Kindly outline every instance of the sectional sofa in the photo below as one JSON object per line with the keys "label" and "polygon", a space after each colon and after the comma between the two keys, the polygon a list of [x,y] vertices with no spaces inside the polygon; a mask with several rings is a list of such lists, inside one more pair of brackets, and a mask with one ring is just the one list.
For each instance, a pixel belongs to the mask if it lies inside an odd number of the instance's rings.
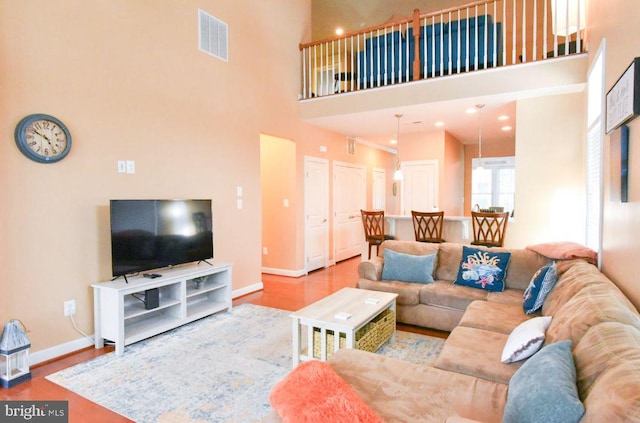
{"label": "sectional sofa", "polygon": [[[333,373],[346,387],[334,382],[333,394],[318,391],[302,410],[335,409],[335,400],[349,397],[340,390],[356,393],[349,407],[368,410],[385,422],[554,422],[640,422],[640,315],[623,293],[591,263],[592,257],[566,259],[572,255],[541,254],[533,249],[481,248],[477,251],[469,251],[459,244],[426,244],[404,241],[387,241],[382,244],[379,256],[360,264],[359,287],[399,293],[396,318],[401,322],[450,331],[441,353],[432,366],[419,365],[358,350],[344,349],[335,353],[322,373]],[[386,266],[391,266],[392,253],[417,259],[431,258],[433,283],[383,279]],[[463,272],[482,273],[482,265],[476,258],[494,256],[499,253],[511,253],[502,288],[491,275],[478,278],[488,289],[459,285]],[[406,279],[414,269],[402,262],[395,276]],[[279,394],[286,389],[287,379],[297,377],[295,369],[277,388]],[[306,421],[303,413],[293,420],[284,413],[283,421]],[[301,397],[304,390],[298,389],[293,397]]]}

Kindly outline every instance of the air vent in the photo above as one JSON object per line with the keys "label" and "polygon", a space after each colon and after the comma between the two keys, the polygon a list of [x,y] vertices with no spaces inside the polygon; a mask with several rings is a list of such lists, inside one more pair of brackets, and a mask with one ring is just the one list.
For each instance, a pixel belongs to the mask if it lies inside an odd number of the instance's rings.
{"label": "air vent", "polygon": [[347,137],[347,154],[353,156],[355,156],[355,151],[356,139],[351,137]]}
{"label": "air vent", "polygon": [[199,49],[225,61],[228,61],[228,25],[224,22],[209,14],[199,9]]}

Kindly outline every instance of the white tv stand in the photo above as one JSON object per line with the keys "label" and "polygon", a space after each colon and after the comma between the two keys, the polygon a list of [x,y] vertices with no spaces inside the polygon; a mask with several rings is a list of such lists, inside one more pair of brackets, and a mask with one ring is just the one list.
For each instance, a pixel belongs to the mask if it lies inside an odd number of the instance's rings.
{"label": "white tv stand", "polygon": [[[211,265],[202,263],[155,271],[162,277],[150,279],[143,276],[128,277],[128,283],[123,279],[93,284],[94,294],[95,348],[103,348],[105,339],[115,342],[115,354],[122,354],[125,346],[150,337],[223,310],[230,310],[232,306],[231,296],[232,266],[228,263]],[[146,291],[155,288],[159,291],[159,307],[148,310],[142,300]]]}

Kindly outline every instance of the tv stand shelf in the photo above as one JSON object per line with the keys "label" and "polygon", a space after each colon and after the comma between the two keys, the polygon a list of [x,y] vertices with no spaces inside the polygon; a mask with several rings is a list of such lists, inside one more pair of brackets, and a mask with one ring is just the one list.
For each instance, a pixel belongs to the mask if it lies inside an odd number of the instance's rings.
{"label": "tv stand shelf", "polygon": [[[105,340],[114,341],[116,354],[122,354],[125,346],[161,333],[220,311],[232,309],[231,284],[232,265],[226,263],[210,265],[205,262],[159,271],[162,277],[151,279],[141,276],[129,277],[127,282],[123,279],[93,284],[94,296],[95,348],[103,348]],[[158,289],[159,305],[148,310],[145,305],[145,291]]]}

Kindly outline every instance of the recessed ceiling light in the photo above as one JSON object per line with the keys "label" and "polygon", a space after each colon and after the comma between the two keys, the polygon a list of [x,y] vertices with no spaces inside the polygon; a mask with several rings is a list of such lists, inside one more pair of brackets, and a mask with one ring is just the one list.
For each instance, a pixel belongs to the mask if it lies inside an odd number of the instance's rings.
{"label": "recessed ceiling light", "polygon": [[505,115],[502,115],[498,117],[499,122],[500,121],[504,121],[509,119],[509,116]]}
{"label": "recessed ceiling light", "polygon": [[440,121],[436,121],[438,122],[435,122],[435,126],[437,127],[441,127],[444,126],[444,122]]}
{"label": "recessed ceiling light", "polygon": [[475,108],[470,108],[465,111],[466,114],[472,114],[477,113],[477,109]]}
{"label": "recessed ceiling light", "polygon": [[391,145],[395,145],[397,144],[397,140],[395,139],[391,139],[390,142]]}
{"label": "recessed ceiling light", "polygon": [[337,28],[335,31],[336,35],[343,35],[344,31],[342,28]]}
{"label": "recessed ceiling light", "polygon": [[503,131],[509,131],[513,128],[510,126],[504,126],[500,129]]}

